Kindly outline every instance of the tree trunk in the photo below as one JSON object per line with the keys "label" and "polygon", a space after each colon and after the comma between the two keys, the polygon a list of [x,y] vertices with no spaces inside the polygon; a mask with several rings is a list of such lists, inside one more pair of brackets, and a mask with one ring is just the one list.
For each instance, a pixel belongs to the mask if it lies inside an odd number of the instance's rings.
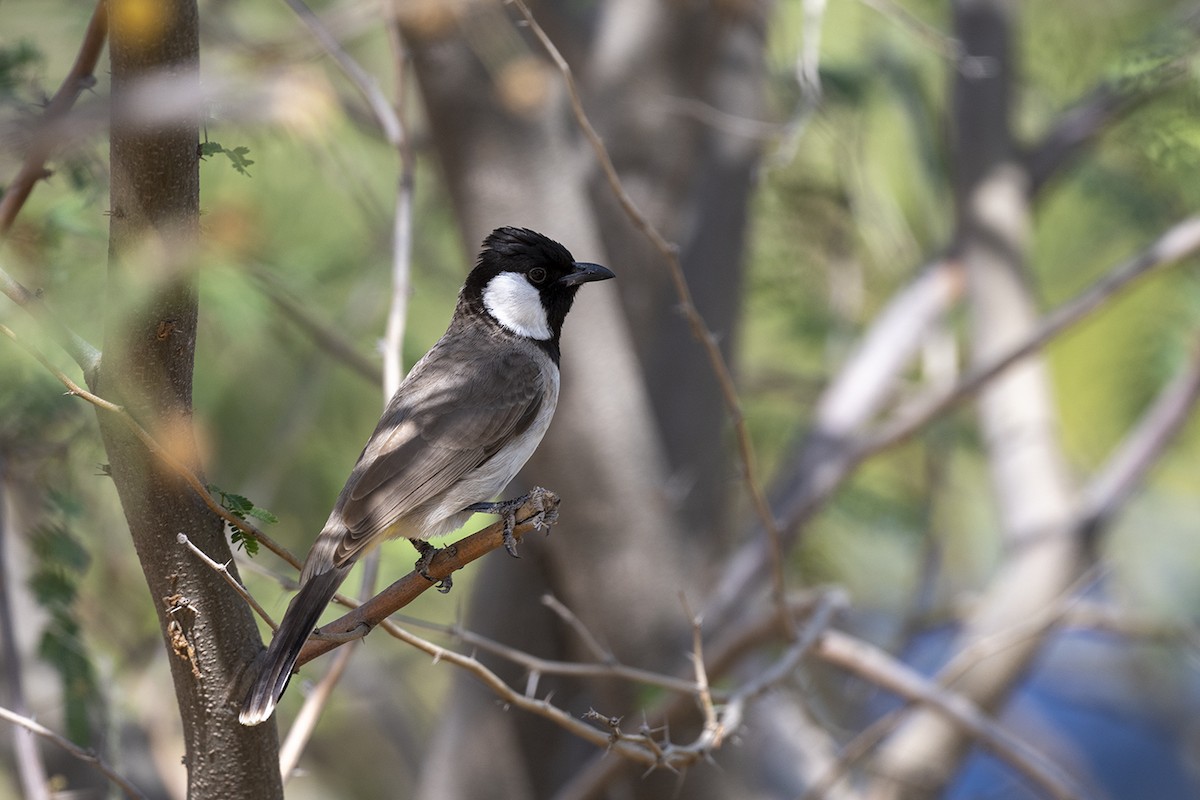
{"label": "tree trunk", "polygon": [[[189,266],[199,230],[198,120],[144,129],[126,121],[131,88],[142,78],[162,76],[177,81],[175,90],[196,93],[198,86],[198,10],[193,0],[171,0],[149,5],[119,1],[111,3],[111,60],[114,106],[111,142],[111,207],[109,272],[104,357],[96,382],[98,393],[122,406],[180,461],[199,471],[191,425],[192,377],[198,317],[196,279]],[[274,725],[245,728],[237,722],[238,677],[262,646],[250,611],[229,586],[176,540],[180,532],[220,563],[231,559],[222,524],[182,480],[144,447],[117,415],[101,411],[99,421],[111,471],[160,623],[183,725],[190,799],[282,798]]]}

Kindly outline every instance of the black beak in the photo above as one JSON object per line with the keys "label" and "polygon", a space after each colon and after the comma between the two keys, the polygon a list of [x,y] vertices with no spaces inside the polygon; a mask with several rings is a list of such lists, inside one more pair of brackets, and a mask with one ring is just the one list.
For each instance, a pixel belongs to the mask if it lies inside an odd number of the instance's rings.
{"label": "black beak", "polygon": [[573,286],[588,282],[611,279],[615,277],[615,273],[603,266],[597,264],[585,262],[574,262],[572,271],[558,280],[559,285]]}

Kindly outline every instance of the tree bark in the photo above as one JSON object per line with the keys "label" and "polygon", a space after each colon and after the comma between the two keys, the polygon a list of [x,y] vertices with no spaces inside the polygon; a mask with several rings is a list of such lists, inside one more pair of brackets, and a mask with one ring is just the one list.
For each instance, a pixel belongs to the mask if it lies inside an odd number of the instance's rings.
{"label": "tree bark", "polygon": [[[102,396],[120,404],[180,460],[199,471],[191,425],[193,368],[198,313],[196,279],[189,265],[199,232],[198,119],[149,129],[125,122],[127,94],[136,81],[158,75],[198,84],[198,12],[194,0],[170,0],[150,5],[118,0],[111,4],[110,46],[114,105],[111,141],[111,220],[104,358],[94,388]],[[176,542],[181,532],[218,562],[232,559],[221,523],[179,477],[149,453],[116,415],[100,412],[99,421],[111,471],[162,630],[183,727],[190,799],[282,798],[274,725],[246,728],[237,723],[238,678],[262,646],[251,612],[224,581]]]}

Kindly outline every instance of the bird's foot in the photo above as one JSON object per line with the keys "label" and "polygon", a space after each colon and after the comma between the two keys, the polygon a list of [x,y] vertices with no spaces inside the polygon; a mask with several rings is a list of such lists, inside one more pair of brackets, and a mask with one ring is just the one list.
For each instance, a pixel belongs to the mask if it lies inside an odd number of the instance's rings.
{"label": "bird's foot", "polygon": [[435,587],[440,593],[445,594],[451,590],[453,582],[449,575],[439,580],[430,575],[428,570],[434,556],[441,550],[424,539],[410,539],[414,547],[418,552],[420,557],[415,563],[415,570],[424,578],[432,583],[436,583]]}
{"label": "bird's foot", "polygon": [[507,552],[513,557],[518,557],[514,532],[516,524],[516,512],[529,502],[535,507],[536,513],[531,519],[534,529],[547,530],[557,521],[558,496],[542,487],[536,487],[527,494],[517,498],[505,501],[476,503],[468,506],[466,510],[495,514],[501,517],[503,522],[503,544]]}

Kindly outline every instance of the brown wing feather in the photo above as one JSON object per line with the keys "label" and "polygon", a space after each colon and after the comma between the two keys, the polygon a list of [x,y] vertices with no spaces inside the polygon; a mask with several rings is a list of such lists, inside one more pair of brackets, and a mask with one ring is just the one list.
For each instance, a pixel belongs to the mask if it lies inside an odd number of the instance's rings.
{"label": "brown wing feather", "polygon": [[[469,338],[454,345],[435,347],[415,368],[382,417],[335,506],[346,529],[333,560],[337,564],[345,563],[414,509],[450,488],[466,473],[486,462],[506,441],[524,431],[538,414],[546,390],[538,363],[529,354],[505,348],[485,360]],[[471,372],[455,368],[471,362]]]}

